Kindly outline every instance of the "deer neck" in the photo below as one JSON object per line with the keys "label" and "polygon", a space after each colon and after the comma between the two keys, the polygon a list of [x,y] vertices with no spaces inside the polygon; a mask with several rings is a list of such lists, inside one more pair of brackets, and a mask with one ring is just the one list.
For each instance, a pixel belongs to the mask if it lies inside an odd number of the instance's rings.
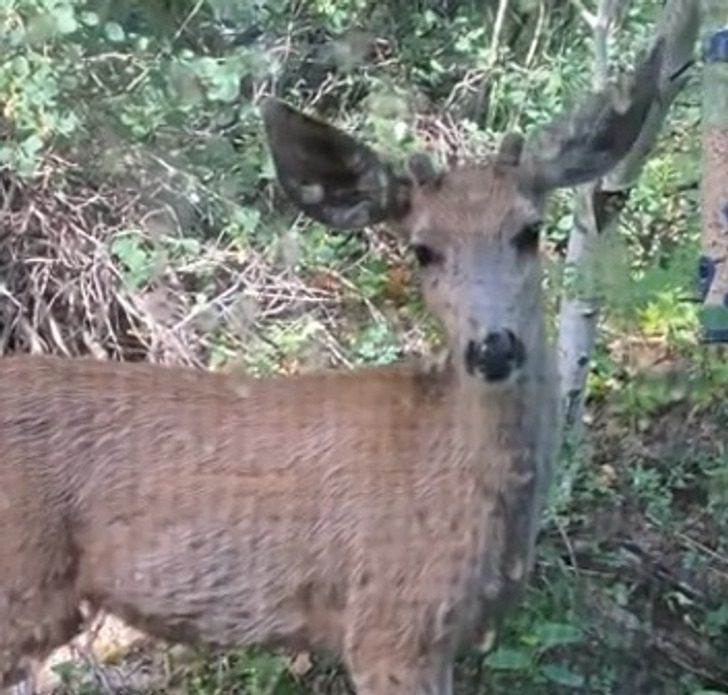
{"label": "deer neck", "polygon": [[475,446],[479,440],[489,449],[514,450],[517,441],[524,444],[534,438],[542,428],[542,424],[557,399],[554,362],[551,348],[546,339],[543,321],[539,318],[530,326],[527,359],[521,371],[512,381],[502,384],[490,384],[454,365],[452,370],[451,385],[456,422],[460,423],[469,441]]}

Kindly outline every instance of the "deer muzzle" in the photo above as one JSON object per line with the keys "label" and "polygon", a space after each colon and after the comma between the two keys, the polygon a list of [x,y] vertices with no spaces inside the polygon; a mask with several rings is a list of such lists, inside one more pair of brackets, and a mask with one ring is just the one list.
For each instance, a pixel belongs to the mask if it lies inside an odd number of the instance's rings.
{"label": "deer muzzle", "polygon": [[525,363],[525,350],[522,342],[508,328],[500,331],[489,332],[482,341],[469,341],[465,351],[465,366],[470,375],[480,374],[487,382],[500,382],[507,379]]}

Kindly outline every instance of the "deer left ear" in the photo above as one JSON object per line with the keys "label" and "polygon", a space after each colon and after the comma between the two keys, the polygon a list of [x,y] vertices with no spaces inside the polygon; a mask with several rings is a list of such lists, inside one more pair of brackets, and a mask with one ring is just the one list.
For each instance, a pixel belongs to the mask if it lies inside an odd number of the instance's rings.
{"label": "deer left ear", "polygon": [[396,176],[389,164],[382,162],[373,150],[340,130],[304,114],[278,99],[269,98],[262,105],[262,113],[279,183],[292,201],[307,215],[335,229],[353,229],[388,220],[393,221],[405,215],[408,209],[411,184],[406,178]]}
{"label": "deer left ear", "polygon": [[418,152],[410,156],[406,164],[406,170],[412,180],[419,186],[431,186],[436,185],[442,180],[442,174],[435,167],[432,161],[428,155],[422,152]]}
{"label": "deer left ear", "polygon": [[518,166],[520,161],[525,141],[523,136],[515,132],[509,132],[504,135],[501,141],[497,154],[497,163],[506,166]]}

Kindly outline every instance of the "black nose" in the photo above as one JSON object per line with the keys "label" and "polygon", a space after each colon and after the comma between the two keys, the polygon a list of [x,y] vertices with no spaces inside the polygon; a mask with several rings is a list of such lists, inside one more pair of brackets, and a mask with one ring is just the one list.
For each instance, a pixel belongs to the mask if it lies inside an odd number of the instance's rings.
{"label": "black nose", "polygon": [[525,360],[525,351],[522,343],[509,329],[500,331],[488,333],[481,342],[470,341],[467,346],[465,354],[465,363],[468,373],[473,374],[477,371],[481,373],[487,381],[494,382],[501,381],[509,377],[513,369],[521,366]]}

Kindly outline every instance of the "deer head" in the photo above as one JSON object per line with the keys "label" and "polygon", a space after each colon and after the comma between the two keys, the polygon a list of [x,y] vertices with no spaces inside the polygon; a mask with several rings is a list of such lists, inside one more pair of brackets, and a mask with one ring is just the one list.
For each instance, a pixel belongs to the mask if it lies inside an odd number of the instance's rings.
{"label": "deer head", "polygon": [[542,339],[539,231],[545,198],[552,190],[596,180],[617,164],[635,143],[656,94],[664,44],[660,40],[636,71],[629,87],[619,94],[614,86],[594,95],[573,112],[562,115],[528,141],[513,132],[503,137],[498,153],[486,163],[438,173],[425,155],[414,155],[401,173],[367,146],[335,128],[303,114],[282,102],[271,98],[263,103],[264,121],[278,179],[290,199],[308,216],[335,229],[351,229],[382,222],[390,223],[409,244],[421,269],[424,295],[429,308],[444,322],[455,361],[464,374],[491,383],[511,383],[535,357],[537,342]]}

